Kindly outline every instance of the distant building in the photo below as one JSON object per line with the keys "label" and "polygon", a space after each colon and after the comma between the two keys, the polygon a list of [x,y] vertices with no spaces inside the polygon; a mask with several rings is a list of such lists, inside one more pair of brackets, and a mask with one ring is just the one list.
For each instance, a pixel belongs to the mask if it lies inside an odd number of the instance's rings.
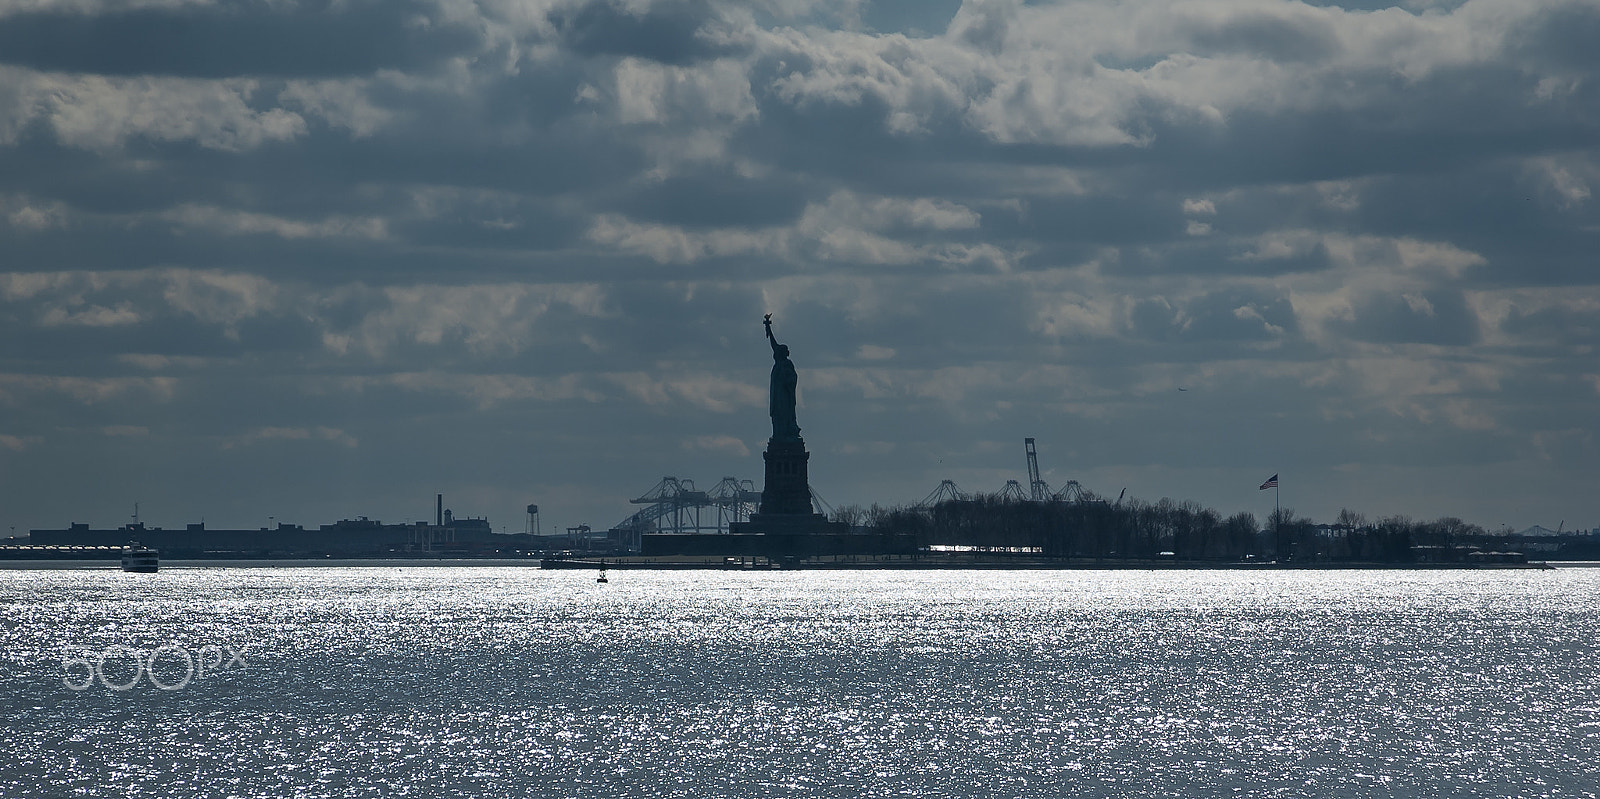
{"label": "distant building", "polygon": [[278,524],[276,528],[242,529],[207,529],[204,523],[188,524],[185,529],[166,529],[135,523],[112,529],[91,529],[88,524],[75,523],[64,529],[30,530],[30,543],[35,546],[98,546],[121,547],[134,542],[160,550],[165,557],[194,557],[219,556],[268,557],[328,556],[357,557],[434,553],[466,553],[496,549],[496,539],[511,537],[494,535],[486,519],[445,517],[442,523],[387,524],[362,517],[309,529],[297,525]]}

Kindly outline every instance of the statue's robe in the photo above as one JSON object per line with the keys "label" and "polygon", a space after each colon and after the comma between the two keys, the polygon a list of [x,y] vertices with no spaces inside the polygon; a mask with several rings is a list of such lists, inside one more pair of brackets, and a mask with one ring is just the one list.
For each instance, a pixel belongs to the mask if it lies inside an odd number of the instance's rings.
{"label": "statue's robe", "polygon": [[787,357],[775,355],[775,361],[771,374],[769,392],[769,412],[772,420],[773,430],[772,436],[774,440],[797,440],[801,437],[796,416],[797,390],[797,373],[792,361]]}

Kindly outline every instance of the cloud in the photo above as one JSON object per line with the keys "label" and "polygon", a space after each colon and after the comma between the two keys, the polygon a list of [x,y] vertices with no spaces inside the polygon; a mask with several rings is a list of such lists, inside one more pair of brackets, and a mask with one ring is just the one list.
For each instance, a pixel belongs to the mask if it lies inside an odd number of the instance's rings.
{"label": "cloud", "polygon": [[457,342],[470,354],[481,356],[502,353],[514,354],[535,345],[543,331],[538,327],[545,316],[557,308],[585,318],[607,317],[605,290],[594,284],[549,285],[495,284],[470,286],[424,285],[386,288],[372,293],[353,287],[345,291],[363,298],[369,309],[354,326],[342,331],[330,331],[324,343],[342,356],[354,345],[370,356],[382,356],[395,348],[411,345],[434,346]]}
{"label": "cloud", "polygon": [[84,405],[92,405],[137,396],[160,402],[174,400],[178,382],[168,377],[102,378],[50,375],[0,374],[0,401],[15,405],[39,401],[57,401],[64,397]]}
{"label": "cloud", "polygon": [[370,80],[325,80],[321,81],[290,81],[278,95],[279,102],[301,109],[304,116],[323,119],[329,125],[347,130],[356,138],[368,138],[394,120],[396,116],[394,112],[375,103],[373,98],[374,86]]}
{"label": "cloud", "polygon": [[274,310],[280,301],[277,285],[264,278],[254,275],[214,271],[162,270],[148,274],[162,286],[162,299],[174,310],[211,323],[232,324]]}
{"label": "cloud", "polygon": [[[497,517],[520,516],[530,486],[560,486],[574,519],[627,515],[625,482],[736,470],[764,434],[768,352],[758,321],[769,311],[795,354],[816,475],[838,503],[920,500],[949,471],[997,483],[1019,471],[1016,438],[1035,437],[1084,485],[1193,498],[1231,510],[1258,499],[1219,477],[1293,459],[1308,483],[1354,487],[1377,512],[1502,514],[1505,499],[1469,489],[1515,472],[1546,486],[1524,505],[1581,515],[1594,471],[1586,430],[1595,395],[1600,95],[1587,36],[1600,14],[1579,0],[1332,5],[1284,0],[913,3],[685,0],[436,1],[236,4],[33,0],[0,6],[0,352],[8,454],[30,447],[6,503],[43,520],[66,514],[76,463],[109,461],[135,428],[154,459],[205,465],[193,483],[165,488],[169,507],[215,502],[208,518],[259,517],[259,505],[293,494],[314,514],[347,513],[351,496],[401,507],[449,475]],[[1447,466],[1463,488],[1413,497],[1395,470]],[[1331,490],[1296,503],[1313,515],[1337,504]],[[127,478],[107,478],[106,496],[133,491]]]}
{"label": "cloud", "polygon": [[720,30],[714,4],[689,0],[666,2],[638,3],[619,0],[596,0],[557,10],[552,20],[565,46],[584,56],[606,55],[621,56],[624,60],[645,59],[671,65],[683,65],[725,54],[734,48],[725,31]]}
{"label": "cloud", "polygon": [[40,231],[66,226],[66,207],[62,203],[49,201],[41,202],[23,195],[8,197],[0,197],[0,211],[13,229],[23,232]]}
{"label": "cloud", "polygon": [[[863,264],[907,264],[930,261],[942,264],[982,264],[1003,270],[1010,267],[1015,255],[992,245],[938,239],[946,232],[977,229],[981,216],[962,205],[925,198],[861,197],[842,191],[819,203],[809,203],[791,226],[748,229],[691,230],[680,226],[638,223],[610,213],[597,218],[587,233],[591,241],[625,252],[647,256],[659,263],[692,262],[710,258],[764,255],[795,261],[810,259]],[[909,235],[928,242],[917,245],[901,237]]]}
{"label": "cloud", "polygon": [[177,367],[188,368],[201,368],[207,365],[207,359],[190,356],[174,356],[152,353],[122,353],[115,358],[120,362],[131,365],[141,369],[152,371],[163,371]]}
{"label": "cloud", "polygon": [[115,308],[93,305],[85,308],[68,310],[58,307],[45,309],[40,319],[41,324],[47,326],[70,325],[81,325],[95,327],[106,327],[133,324],[140,321],[140,316],[126,303],[121,303]]}
{"label": "cloud", "polygon": [[325,427],[269,427],[255,429],[243,435],[229,438],[222,443],[223,449],[254,445],[266,442],[283,441],[326,442],[349,448],[358,447],[359,441],[341,429]]}
{"label": "cloud", "polygon": [[646,405],[685,404],[717,413],[726,414],[741,409],[765,407],[767,398],[765,389],[718,375],[703,374],[678,376],[665,378],[639,373],[604,375],[605,379]]}
{"label": "cloud", "polygon": [[750,452],[748,447],[739,439],[729,436],[723,435],[719,436],[698,436],[684,441],[684,448],[724,453],[731,456],[743,458],[749,456]]}
{"label": "cloud", "polygon": [[0,67],[0,80],[12,85],[10,109],[0,108],[0,144],[14,143],[22,128],[35,118],[46,122],[62,145],[93,150],[111,150],[133,139],[163,142],[192,142],[204,148],[227,151],[249,150],[270,142],[289,141],[307,132],[302,116],[278,107],[257,111],[249,105],[259,82],[247,79],[209,81],[174,78],[111,78],[102,76],[43,73]]}
{"label": "cloud", "polygon": [[757,114],[745,70],[737,63],[721,61],[690,67],[671,66],[631,58],[622,60],[615,68],[615,101],[618,121],[624,124],[665,124],[686,119],[701,123],[716,121],[738,122]]}
{"label": "cloud", "polygon": [[173,10],[211,5],[212,0],[17,0],[0,6],[0,15],[6,16],[35,13],[53,13],[87,15],[120,10],[164,9]]}
{"label": "cloud", "polygon": [[0,447],[16,452],[22,452],[42,442],[43,438],[35,436],[21,437],[8,434],[0,434]]}
{"label": "cloud", "polygon": [[387,68],[417,68],[453,56],[470,54],[480,46],[480,37],[469,28],[452,24],[445,3],[385,2],[227,4],[180,0],[139,0],[111,3],[72,1],[7,3],[0,32],[0,60],[48,71],[89,72],[111,75],[166,75],[208,77],[344,74]]}
{"label": "cloud", "polygon": [[503,403],[532,401],[549,402],[576,400],[593,403],[601,402],[606,397],[601,392],[586,385],[588,381],[582,375],[566,375],[555,378],[533,378],[520,375],[498,374],[464,374],[441,372],[406,372],[375,379],[344,380],[345,385],[367,390],[389,386],[408,391],[461,396],[471,400],[479,409],[487,409]]}
{"label": "cloud", "polygon": [[343,236],[372,239],[381,239],[387,236],[384,220],[372,218],[361,219],[337,218],[308,222],[255,213],[243,212],[190,204],[185,204],[164,212],[158,217],[182,228],[208,230],[228,235],[270,234],[289,239],[335,237]]}

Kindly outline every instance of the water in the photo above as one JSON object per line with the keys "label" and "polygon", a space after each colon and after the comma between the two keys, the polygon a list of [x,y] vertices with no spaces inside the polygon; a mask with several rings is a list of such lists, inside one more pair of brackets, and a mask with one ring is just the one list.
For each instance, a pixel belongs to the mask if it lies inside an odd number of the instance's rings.
{"label": "water", "polygon": [[[389,567],[169,569],[151,577],[106,570],[0,571],[4,754],[0,759],[0,796],[200,797],[577,796],[1595,796],[1600,780],[1599,570],[1455,572],[612,572],[607,586],[586,571]],[[158,682],[181,685],[187,652],[208,672],[171,691],[155,688],[124,653],[100,665],[115,691],[97,682],[77,692],[97,657],[113,644],[165,650],[152,667]]]}

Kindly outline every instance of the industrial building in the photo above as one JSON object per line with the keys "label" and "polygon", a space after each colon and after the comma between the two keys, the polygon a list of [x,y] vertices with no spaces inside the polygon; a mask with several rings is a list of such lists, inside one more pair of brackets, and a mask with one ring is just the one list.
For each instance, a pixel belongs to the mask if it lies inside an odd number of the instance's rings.
{"label": "industrial building", "polygon": [[29,532],[29,548],[102,547],[120,548],[134,542],[160,550],[164,557],[189,558],[218,557],[345,557],[420,556],[454,554],[471,555],[518,548],[525,536],[494,535],[486,518],[456,518],[439,497],[433,522],[419,521],[407,524],[386,524],[363,516],[313,528],[284,523],[256,529],[209,529],[203,522],[190,524],[181,530],[152,527],[138,521],[110,529],[95,529],[84,523],[73,523],[64,529],[36,529]]}

